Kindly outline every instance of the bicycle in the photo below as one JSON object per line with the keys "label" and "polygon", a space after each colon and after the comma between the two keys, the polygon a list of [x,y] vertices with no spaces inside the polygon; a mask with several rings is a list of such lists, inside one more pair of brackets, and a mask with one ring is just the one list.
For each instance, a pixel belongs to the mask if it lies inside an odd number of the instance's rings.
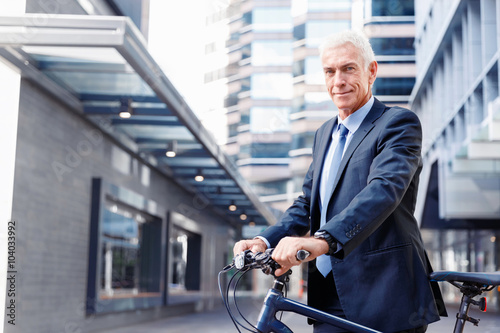
{"label": "bicycle", "polygon": [[[291,270],[276,278],[275,272],[280,266],[271,258],[273,249],[269,249],[264,252],[253,253],[248,250],[233,258],[232,263],[223,268],[219,275],[219,289],[226,309],[238,332],[241,332],[240,327],[250,332],[261,333],[294,333],[290,328],[277,318],[277,313],[292,312],[312,319],[339,327],[357,333],[382,333],[373,329],[327,313],[288,298],[286,294],[286,288]],[[500,284],[500,272],[489,273],[444,271],[437,271],[430,274],[430,281],[448,282],[459,289],[463,295],[460,305],[453,333],[463,333],[466,321],[478,326],[479,319],[471,318],[468,314],[471,305],[478,306],[481,311],[486,311],[486,298],[483,297],[476,301],[474,297],[479,296],[484,292],[489,291]],[[242,277],[252,269],[261,269],[265,274],[274,276],[274,281],[265,298],[256,325],[250,323],[241,312],[236,301],[236,288]],[[234,302],[236,309],[246,324],[238,320],[230,307],[229,298],[229,290],[234,281]],[[231,277],[225,294],[222,289],[221,280],[222,273],[226,273],[236,268],[236,273]],[[297,254],[297,259],[301,261],[307,258],[309,254],[306,250],[300,250]]]}

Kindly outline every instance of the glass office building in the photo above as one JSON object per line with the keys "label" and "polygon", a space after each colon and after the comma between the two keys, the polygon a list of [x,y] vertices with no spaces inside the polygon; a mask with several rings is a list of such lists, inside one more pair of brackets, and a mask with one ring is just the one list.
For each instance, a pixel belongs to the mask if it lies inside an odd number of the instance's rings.
{"label": "glass office building", "polygon": [[377,77],[372,89],[373,94],[380,100],[390,106],[396,105],[407,107],[410,94],[415,82],[415,59],[414,38],[415,34],[414,15],[414,1],[410,0],[384,1],[380,0],[363,0],[363,30],[369,39],[375,54],[379,67]]}
{"label": "glass office building", "polygon": [[[417,212],[435,268],[465,271],[494,271],[500,268],[500,92],[499,88],[500,0],[475,1],[469,0],[451,1],[415,1],[416,23],[416,61],[418,73],[411,97],[411,107],[419,116],[423,125],[424,144],[423,148],[424,168],[422,172]],[[498,307],[498,294],[495,290],[490,292],[489,303]],[[445,293],[449,301],[457,296],[448,288]]]}
{"label": "glass office building", "polygon": [[335,109],[326,92],[317,55],[317,47],[322,38],[331,32],[343,30],[350,27],[351,11],[351,1],[272,1],[253,0],[249,1],[230,1],[227,5],[216,9],[207,19],[207,29],[222,31],[219,27],[226,24],[228,31],[219,35],[226,43],[218,43],[212,38],[207,44],[207,59],[213,59],[216,53],[225,58],[226,64],[209,61],[213,66],[206,75],[206,86],[210,89],[217,87],[225,87],[225,104],[213,107],[226,117],[228,131],[224,149],[237,164],[241,173],[250,182],[262,201],[268,203],[278,216],[288,207],[297,194],[310,161],[312,138],[316,129],[327,119],[335,115]]}
{"label": "glass office building", "polygon": [[312,147],[315,131],[327,120],[338,114],[338,111],[327,93],[318,50],[319,45],[327,35],[351,28],[351,19],[352,5],[351,1],[293,1],[294,33],[293,53],[294,57],[293,72],[293,96],[292,111],[290,115],[292,140],[289,154],[291,159],[290,166],[292,177],[293,198],[302,192],[302,182],[312,160]]}

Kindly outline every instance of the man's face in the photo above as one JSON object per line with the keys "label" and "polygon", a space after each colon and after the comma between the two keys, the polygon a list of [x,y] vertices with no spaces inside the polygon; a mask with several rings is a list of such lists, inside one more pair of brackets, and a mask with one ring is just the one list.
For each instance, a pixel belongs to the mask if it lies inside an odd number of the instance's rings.
{"label": "man's face", "polygon": [[339,115],[343,119],[357,110],[367,102],[371,96],[371,84],[375,81],[377,70],[377,64],[374,60],[367,69],[359,52],[355,46],[350,43],[347,43],[334,48],[325,49],[321,58],[326,85],[328,92],[334,103],[339,110]]}

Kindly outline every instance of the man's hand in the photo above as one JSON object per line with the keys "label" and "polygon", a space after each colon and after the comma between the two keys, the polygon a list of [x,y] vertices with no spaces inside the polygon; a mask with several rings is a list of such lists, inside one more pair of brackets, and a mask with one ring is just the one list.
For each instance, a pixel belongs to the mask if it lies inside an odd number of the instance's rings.
{"label": "man's hand", "polygon": [[259,252],[264,252],[267,248],[267,246],[263,240],[256,238],[257,239],[243,240],[239,241],[235,244],[233,248],[233,252],[234,256],[238,255],[242,252],[246,250],[249,250],[254,253]]}
{"label": "man's hand", "polygon": [[329,249],[328,243],[323,239],[318,239],[311,237],[284,237],[278,244],[274,250],[272,257],[281,267],[280,269],[276,270],[276,276],[280,276],[286,272],[292,267],[300,264],[302,262],[296,259],[296,255],[299,250],[306,250],[310,252],[310,256],[303,261],[310,261],[323,254],[328,253]]}

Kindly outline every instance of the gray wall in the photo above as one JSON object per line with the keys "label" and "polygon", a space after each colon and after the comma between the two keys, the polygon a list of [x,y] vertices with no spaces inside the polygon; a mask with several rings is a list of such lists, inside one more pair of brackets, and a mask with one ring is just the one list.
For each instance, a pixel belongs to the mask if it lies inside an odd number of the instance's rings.
{"label": "gray wall", "polygon": [[[232,229],[208,207],[201,209],[194,207],[194,197],[166,177],[142,163],[120,148],[109,138],[75,112],[67,109],[55,99],[49,97],[39,88],[27,81],[22,81],[14,190],[13,216],[17,223],[17,235],[16,326],[5,324],[6,332],[87,332],[106,327],[114,327],[194,309],[208,309],[216,304],[219,297],[216,283],[217,273],[223,266],[224,254],[228,250]],[[99,177],[108,182],[133,191],[157,203],[157,215],[165,220],[167,212],[178,212],[188,218],[187,222],[178,219],[172,223],[185,224],[190,229],[202,234],[202,275],[201,292],[204,301],[194,304],[182,305],[108,315],[86,316],[85,307],[87,279],[91,193],[91,181],[93,177]]]}

